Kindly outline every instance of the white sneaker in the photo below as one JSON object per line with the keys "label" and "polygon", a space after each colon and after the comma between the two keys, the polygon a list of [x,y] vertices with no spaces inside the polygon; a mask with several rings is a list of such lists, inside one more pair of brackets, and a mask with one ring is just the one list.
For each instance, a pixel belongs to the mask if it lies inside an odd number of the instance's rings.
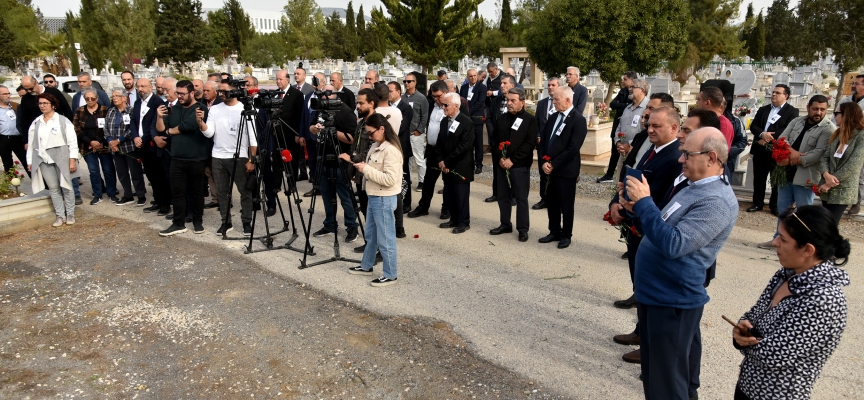
{"label": "white sneaker", "polygon": [[64,223],[64,219],[61,217],[57,217],[55,221],[52,225],[54,227],[59,227],[63,225]]}
{"label": "white sneaker", "polygon": [[66,223],[66,225],[74,225],[76,221],[74,215],[72,216],[67,216]]}

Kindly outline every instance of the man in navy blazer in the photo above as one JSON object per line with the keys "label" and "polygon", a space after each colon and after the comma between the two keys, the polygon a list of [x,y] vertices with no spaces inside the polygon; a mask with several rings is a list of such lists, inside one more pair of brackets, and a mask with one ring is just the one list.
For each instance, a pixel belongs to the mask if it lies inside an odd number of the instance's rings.
{"label": "man in navy blazer", "polygon": [[452,228],[452,233],[458,234],[470,229],[470,213],[469,206],[470,182],[474,180],[473,157],[472,146],[474,142],[474,132],[473,121],[466,115],[458,111],[461,102],[457,93],[447,93],[442,104],[446,116],[441,120],[436,147],[438,165],[443,175],[442,179],[444,183],[444,201],[451,214],[450,221],[440,224],[440,228]]}
{"label": "man in navy blazer", "polygon": [[462,85],[459,91],[459,95],[467,100],[469,111],[469,116],[473,122],[474,136],[474,156],[475,174],[482,172],[483,150],[483,128],[485,121],[485,103],[487,90],[485,85],[479,81],[479,75],[475,69],[469,69],[467,73],[467,83]]}
{"label": "man in navy blazer", "polygon": [[[165,103],[159,96],[153,94],[153,88],[149,80],[144,77],[137,81],[138,96],[132,110],[130,124],[130,128],[136,150],[136,154],[142,161],[145,173],[152,186],[153,194],[156,204],[143,210],[147,212],[158,212],[159,216],[169,215],[172,200],[167,179],[164,172],[161,160],[156,156],[157,148],[152,139],[159,134],[156,129],[157,108]],[[144,202],[139,199],[138,206],[145,206]]]}
{"label": "man in navy blazer", "polygon": [[[82,72],[77,76],[79,87],[79,91],[73,96],[72,101],[71,108],[73,112],[85,104],[82,97],[83,90],[87,89],[92,87],[92,82],[91,75],[87,72]],[[107,94],[102,90],[96,88],[92,88],[96,91],[98,97],[97,102],[100,106],[111,107],[114,106]]]}
{"label": "man in navy blazer", "polygon": [[[766,180],[776,164],[765,146],[769,141],[778,139],[787,126],[793,119],[798,117],[799,113],[797,108],[787,103],[790,92],[788,85],[779,84],[774,88],[771,97],[771,103],[760,108],[751,122],[750,130],[754,137],[750,152],[753,157],[754,186],[753,191],[753,205],[745,211],[749,212],[760,211],[764,208],[764,200],[766,188]],[[773,190],[769,200],[769,208],[774,215],[783,210],[777,210],[777,191]]]}
{"label": "man in navy blazer", "polygon": [[582,115],[586,106],[588,95],[588,91],[586,87],[580,84],[580,73],[579,68],[571,66],[567,68],[567,83],[573,93],[573,97],[572,104],[578,114]]}
{"label": "man in navy blazer", "polygon": [[587,134],[587,122],[581,114],[577,113],[572,103],[573,93],[569,87],[560,87],[554,92],[553,103],[557,112],[549,118],[541,135],[540,150],[541,167],[549,177],[547,185],[547,211],[549,219],[549,234],[538,241],[542,243],[558,242],[558,248],[564,249],[570,245],[574,218],[574,208],[576,188],[580,172],[581,163],[580,150]]}
{"label": "man in navy blazer", "polygon": [[[557,112],[552,101],[552,96],[557,88],[561,85],[558,77],[550,77],[547,83],[547,97],[538,101],[535,112],[535,116],[538,124],[538,132],[542,133],[547,122],[550,116]],[[541,200],[532,206],[532,209],[537,210],[546,208],[546,204],[545,200],[546,196],[545,189],[548,182],[548,175],[542,170],[542,163],[541,150],[538,145],[537,150],[538,167],[540,178],[540,194]],[[539,146],[541,136],[537,136],[537,143]]]}

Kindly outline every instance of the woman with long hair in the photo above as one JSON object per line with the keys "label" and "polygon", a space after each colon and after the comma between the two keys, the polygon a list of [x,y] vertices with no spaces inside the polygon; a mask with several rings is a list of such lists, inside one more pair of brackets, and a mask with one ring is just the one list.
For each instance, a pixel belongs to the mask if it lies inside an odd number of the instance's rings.
{"label": "woman with long hair", "polygon": [[859,106],[854,103],[843,103],[834,114],[839,127],[830,137],[828,146],[821,159],[822,178],[819,184],[819,195],[824,207],[830,211],[835,223],[838,225],[845,209],[859,201],[859,179],[864,161],[864,114]]}
{"label": "woman with long hair", "polygon": [[[395,219],[394,212],[397,208],[398,196],[401,190],[403,157],[399,139],[385,116],[374,112],[365,122],[365,132],[373,142],[367,154],[366,161],[353,164],[356,169],[363,174],[363,187],[368,197],[365,235],[366,245],[360,266],[349,268],[349,273],[359,275],[372,275],[377,252],[380,250],[383,260],[383,275],[371,282],[371,286],[387,286],[397,283],[397,253]],[[350,155],[342,153],[339,158],[351,163]]]}
{"label": "woman with long hair", "polygon": [[74,213],[75,205],[75,198],[71,180],[77,177],[77,166],[78,144],[74,126],[66,117],[56,112],[59,102],[53,95],[44,93],[36,96],[38,106],[43,115],[32,122],[29,130],[27,156],[28,170],[32,172],[31,186],[34,193],[41,191],[47,186],[49,190],[57,218],[52,226],[58,227],[64,224],[71,225],[75,223]]}
{"label": "woman with long hair", "polygon": [[782,268],[776,272],[754,306],[742,316],[737,326],[733,330],[733,345],[744,354],[734,400],[809,400],[814,383],[826,362],[838,345],[846,325],[847,315],[847,301],[841,288],[850,284],[848,273],[838,267],[847,263],[850,252],[850,242],[842,237],[828,210],[822,207],[812,205],[788,210],[780,215],[779,234],[772,242]]}

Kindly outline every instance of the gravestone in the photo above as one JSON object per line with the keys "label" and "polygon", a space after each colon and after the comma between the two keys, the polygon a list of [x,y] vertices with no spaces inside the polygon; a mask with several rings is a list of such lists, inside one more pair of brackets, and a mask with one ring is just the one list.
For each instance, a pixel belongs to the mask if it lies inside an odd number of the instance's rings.
{"label": "gravestone", "polygon": [[655,78],[651,83],[651,93],[669,93],[670,87],[670,80],[667,78]]}
{"label": "gravestone", "polygon": [[786,72],[777,72],[774,76],[772,80],[772,88],[775,87],[780,84],[788,84],[790,80],[789,79],[789,74]]}
{"label": "gravestone", "polygon": [[601,88],[603,87],[597,87],[597,88],[593,90],[591,98],[593,102],[603,102],[605,98],[605,94],[603,89]]}
{"label": "gravestone", "polygon": [[724,73],[725,79],[734,85],[734,90],[733,94],[736,96],[747,94],[749,94],[756,81],[756,76],[755,72],[751,70],[739,69],[735,70],[731,69],[727,69]]}
{"label": "gravestone", "polygon": [[670,84],[670,89],[669,94],[675,96],[675,95],[679,95],[681,90],[681,85],[680,83],[676,81],[672,81]]}

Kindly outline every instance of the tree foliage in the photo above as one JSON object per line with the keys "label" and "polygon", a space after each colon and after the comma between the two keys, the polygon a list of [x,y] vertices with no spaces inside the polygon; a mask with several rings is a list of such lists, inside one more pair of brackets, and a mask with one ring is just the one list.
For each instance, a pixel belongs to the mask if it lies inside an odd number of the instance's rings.
{"label": "tree foliage", "polygon": [[288,52],[287,46],[280,33],[269,33],[265,34],[257,34],[247,42],[247,48],[244,52],[245,56],[244,60],[258,66],[267,67],[276,65],[280,65],[288,61],[286,55]]}
{"label": "tree foliage", "polygon": [[794,11],[789,5],[789,0],[774,0],[772,4],[768,9],[765,19],[766,42],[764,52],[764,56],[770,58],[778,58],[789,61],[793,58],[799,43],[799,32]]}
{"label": "tree foliage", "polygon": [[726,59],[734,59],[744,54],[743,43],[739,40],[737,27],[733,25],[733,20],[737,17],[740,6],[741,0],[689,0],[691,22],[688,38],[689,42],[695,46],[699,54],[699,59],[695,69],[705,68],[716,54]]}
{"label": "tree foliage", "polygon": [[209,45],[206,36],[206,25],[201,16],[201,10],[202,6],[200,0],[159,0],[158,7],[156,42],[153,57],[165,62],[171,60],[182,63],[197,61],[203,58]]}
{"label": "tree foliage", "polygon": [[513,32],[513,16],[510,3],[510,0],[502,0],[501,14],[501,18],[499,24],[499,29],[502,35],[506,38],[510,38]]}
{"label": "tree foliage", "polygon": [[798,5],[797,16],[800,43],[793,55],[797,64],[809,64],[821,57],[833,55],[841,80],[838,86],[837,96],[840,95],[846,73],[853,71],[864,65],[864,36],[860,35],[861,23],[864,19],[864,4],[859,0],[829,0],[825,1],[801,0]]}
{"label": "tree foliage", "polygon": [[[356,29],[355,14],[352,1],[349,1],[346,11],[345,22],[343,25],[341,19],[337,22],[345,27],[342,38],[340,41],[345,50],[344,54],[347,57],[336,57],[352,61],[360,54],[360,38],[358,37]],[[338,37],[331,35],[329,40],[338,40]]]}
{"label": "tree foliage", "polygon": [[468,20],[479,4],[479,0],[455,0],[451,3],[447,0],[382,0],[390,18],[385,17],[382,10],[373,10],[372,17],[383,34],[393,43],[397,44],[405,58],[422,66],[424,72],[441,61],[457,59],[464,55],[473,36],[475,36],[480,24],[479,20]]}
{"label": "tree foliage", "polygon": [[11,66],[15,65],[15,60],[20,60],[31,55],[30,44],[39,42],[41,33],[40,28],[42,24],[40,11],[31,4],[30,0],[0,0],[0,19],[5,26],[0,32],[0,64]]}
{"label": "tree foliage", "polygon": [[225,0],[223,7],[217,10],[208,12],[208,38],[211,44],[210,55],[226,58],[232,54],[236,54],[241,60],[245,60],[246,56],[245,51],[249,42],[256,34],[249,17],[238,0]]}
{"label": "tree foliage", "polygon": [[[591,0],[550,0],[541,10],[536,12],[525,32],[525,40],[531,57],[543,71],[551,76],[565,72],[568,66],[576,66],[586,73],[596,69],[605,80],[613,81],[629,69],[649,74],[658,69],[664,60],[675,58],[684,53],[687,40],[688,24],[688,10],[684,0],[638,0],[634,1],[612,0],[603,7],[593,7]],[[571,10],[592,9],[593,13],[575,13]]]}
{"label": "tree foliage", "polygon": [[285,41],[291,46],[288,59],[299,57],[306,59],[315,59],[323,57],[321,46],[325,31],[325,23],[323,14],[314,0],[289,0],[283,11],[289,16],[288,20],[283,17],[279,30]]}
{"label": "tree foliage", "polygon": [[752,60],[757,61],[762,60],[764,56],[766,41],[766,34],[762,12],[760,12],[751,31],[747,37],[747,54]]}
{"label": "tree foliage", "polygon": [[481,19],[479,32],[472,40],[468,48],[467,53],[473,57],[478,57],[485,56],[493,58],[501,57],[500,48],[508,46],[508,41],[504,34],[501,30],[491,26],[491,21]]}

